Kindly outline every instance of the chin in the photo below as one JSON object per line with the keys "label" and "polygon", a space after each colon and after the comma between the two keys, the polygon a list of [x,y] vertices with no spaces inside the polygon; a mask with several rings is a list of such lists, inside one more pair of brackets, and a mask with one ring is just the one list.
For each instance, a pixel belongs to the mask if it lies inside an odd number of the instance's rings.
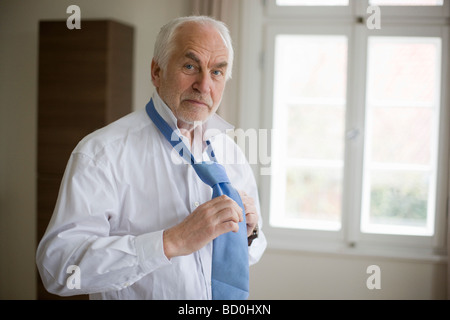
{"label": "chin", "polygon": [[194,124],[196,122],[204,122],[208,120],[210,118],[211,114],[209,113],[185,113],[180,116],[181,120],[185,122],[190,124]]}

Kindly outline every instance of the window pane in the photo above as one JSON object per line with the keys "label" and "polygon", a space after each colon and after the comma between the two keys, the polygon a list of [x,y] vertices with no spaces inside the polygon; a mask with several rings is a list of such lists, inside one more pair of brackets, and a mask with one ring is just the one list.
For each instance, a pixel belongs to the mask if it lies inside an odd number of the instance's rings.
{"label": "window pane", "polygon": [[272,195],[271,202],[278,204],[272,209],[270,223],[277,226],[308,229],[331,230],[339,230],[341,226],[342,186],[343,182],[345,114],[346,107],[347,57],[347,37],[341,36],[278,35],[275,42],[274,116],[274,128],[278,137],[274,144],[280,151],[275,153],[272,161],[275,171],[280,174],[272,179]]}
{"label": "window pane", "polygon": [[329,100],[336,104],[344,105],[344,100],[346,92],[346,83],[347,79],[346,74],[347,45],[346,38],[342,37],[310,36],[280,35],[277,39],[277,52],[280,57],[284,55],[287,60],[279,61],[281,67],[285,70],[283,83],[286,87],[286,92],[292,100],[302,103],[314,102],[324,104]]}
{"label": "window pane", "polygon": [[379,107],[372,110],[372,151],[372,161],[377,162],[414,164],[427,165],[431,163],[433,124],[433,111],[431,108],[409,107]]}
{"label": "window pane", "polygon": [[279,6],[348,6],[349,2],[349,0],[276,0],[276,4]]}
{"label": "window pane", "polygon": [[340,227],[340,219],[342,190],[341,186],[342,180],[342,168],[332,169],[309,167],[290,167],[287,171],[286,196],[286,212],[285,217],[287,221],[295,221],[302,228],[338,230]]}
{"label": "window pane", "polygon": [[[371,75],[369,80],[370,94],[375,103],[386,103],[390,104],[395,103],[421,103],[431,106],[436,98],[434,90],[439,80],[436,76],[437,61],[436,56],[436,43],[434,39],[427,40],[423,40],[415,38],[404,38],[400,41],[396,38],[381,38],[376,41],[373,38],[370,44],[371,56],[376,57],[376,67],[371,69]],[[386,80],[386,75],[390,76]]]}
{"label": "window pane", "polygon": [[413,226],[422,228],[426,228],[427,216],[429,172],[406,171],[390,170],[372,170],[370,213],[369,224],[376,225],[407,227]]}
{"label": "window pane", "polygon": [[343,159],[344,145],[344,136],[345,108],[340,106],[333,106],[321,105],[317,106],[301,105],[288,106],[288,140],[290,143],[287,153],[289,158],[326,159],[340,160]]}
{"label": "window pane", "polygon": [[432,223],[434,219],[436,177],[437,173],[437,155],[441,57],[441,40],[437,38],[377,37],[369,37],[368,75],[368,96],[367,100],[364,175],[362,232],[422,235],[433,235]]}
{"label": "window pane", "polygon": [[390,6],[442,6],[444,1],[442,0],[371,0],[369,1],[371,5]]}

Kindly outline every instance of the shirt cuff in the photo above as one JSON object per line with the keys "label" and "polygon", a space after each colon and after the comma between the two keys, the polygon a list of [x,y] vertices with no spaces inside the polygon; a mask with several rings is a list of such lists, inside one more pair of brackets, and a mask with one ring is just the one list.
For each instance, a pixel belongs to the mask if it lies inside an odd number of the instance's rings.
{"label": "shirt cuff", "polygon": [[171,265],[171,263],[166,256],[164,252],[163,243],[163,230],[159,231],[136,236],[135,241],[136,250],[140,266],[141,266],[145,273],[149,273],[159,268],[164,266]]}
{"label": "shirt cuff", "polygon": [[260,230],[257,238],[253,240],[252,245],[248,247],[249,249],[249,264],[250,266],[256,264],[261,258],[267,246],[267,241],[263,232]]}

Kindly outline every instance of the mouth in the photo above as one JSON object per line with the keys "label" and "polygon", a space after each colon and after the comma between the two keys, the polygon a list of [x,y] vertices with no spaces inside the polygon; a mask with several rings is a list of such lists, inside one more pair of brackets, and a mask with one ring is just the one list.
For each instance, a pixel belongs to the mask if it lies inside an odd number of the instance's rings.
{"label": "mouth", "polygon": [[209,104],[200,100],[191,99],[187,99],[183,101],[186,102],[192,105],[199,107],[207,108],[209,109],[211,108]]}

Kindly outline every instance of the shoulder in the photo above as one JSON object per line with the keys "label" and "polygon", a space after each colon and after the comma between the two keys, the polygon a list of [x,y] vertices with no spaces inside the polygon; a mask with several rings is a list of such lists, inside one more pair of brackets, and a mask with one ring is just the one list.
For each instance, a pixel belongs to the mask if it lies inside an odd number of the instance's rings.
{"label": "shoulder", "polygon": [[107,148],[113,148],[123,146],[125,146],[127,141],[134,138],[135,139],[144,134],[148,134],[153,128],[153,124],[146,115],[145,110],[137,110],[119,119],[104,127],[99,129],[84,137],[78,144],[72,153],[80,153],[93,158],[102,153]]}
{"label": "shoulder", "polygon": [[243,149],[235,140],[235,136],[233,132],[229,131],[231,132],[218,134],[212,141],[214,152],[216,156],[218,162],[224,165],[228,166],[234,170],[247,170],[248,164],[249,164]]}

